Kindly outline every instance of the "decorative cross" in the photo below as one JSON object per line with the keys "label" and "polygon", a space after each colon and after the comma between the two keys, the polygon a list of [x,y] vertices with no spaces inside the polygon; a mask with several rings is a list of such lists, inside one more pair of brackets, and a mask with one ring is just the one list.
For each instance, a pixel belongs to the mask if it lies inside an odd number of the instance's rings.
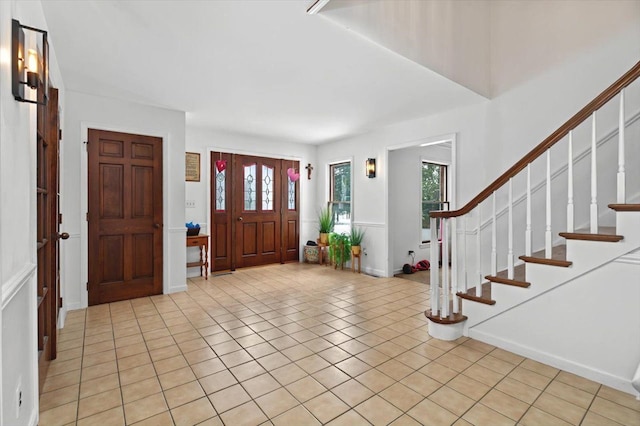
{"label": "decorative cross", "polygon": [[309,162],[305,168],[306,169],[308,173],[307,174],[308,180],[312,179],[311,178],[311,173],[313,169],[313,168]]}

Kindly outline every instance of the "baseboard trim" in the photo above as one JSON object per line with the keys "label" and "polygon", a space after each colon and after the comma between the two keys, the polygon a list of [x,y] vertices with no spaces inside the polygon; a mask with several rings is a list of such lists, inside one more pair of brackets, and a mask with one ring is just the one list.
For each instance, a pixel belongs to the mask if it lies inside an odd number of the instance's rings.
{"label": "baseboard trim", "polygon": [[167,293],[164,294],[171,294],[180,292],[187,291],[188,288],[186,284],[185,285],[179,286],[174,286],[169,288]]}
{"label": "baseboard trim", "polygon": [[605,385],[610,387],[635,396],[639,396],[631,384],[631,378],[627,378],[619,377],[583,364],[577,363],[571,360],[552,354],[491,334],[472,328],[468,330],[468,336],[476,340],[495,346],[522,356],[551,366]]}

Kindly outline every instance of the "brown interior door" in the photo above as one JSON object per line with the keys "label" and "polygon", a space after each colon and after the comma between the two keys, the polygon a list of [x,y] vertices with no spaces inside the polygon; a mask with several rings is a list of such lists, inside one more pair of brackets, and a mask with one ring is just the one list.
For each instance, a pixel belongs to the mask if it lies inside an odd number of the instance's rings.
{"label": "brown interior door", "polygon": [[254,266],[281,262],[281,206],[282,202],[281,189],[281,161],[276,159],[234,155],[233,192],[234,196],[232,218],[235,228],[234,235],[235,251],[235,267],[241,267]]}
{"label": "brown interior door", "polygon": [[[46,377],[50,361],[56,358],[57,350],[57,325],[59,306],[59,205],[58,201],[59,181],[59,135],[58,90],[50,87],[48,94],[48,101],[46,105],[37,105],[37,189],[36,193],[37,211],[37,297],[39,390],[41,391]],[[38,90],[39,101],[44,101],[43,90]]]}
{"label": "brown interior door", "polygon": [[88,145],[88,175],[89,281],[88,285],[89,305],[111,302],[162,293],[162,231],[163,223],[162,206],[162,138],[90,129]]}

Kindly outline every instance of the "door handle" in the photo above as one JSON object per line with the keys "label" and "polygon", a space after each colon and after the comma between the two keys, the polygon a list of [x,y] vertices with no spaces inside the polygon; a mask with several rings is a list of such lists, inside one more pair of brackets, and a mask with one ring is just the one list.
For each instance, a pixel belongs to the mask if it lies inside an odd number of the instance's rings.
{"label": "door handle", "polygon": [[154,226],[154,228],[159,229],[163,226],[162,225],[158,223],[155,223]]}
{"label": "door handle", "polygon": [[62,239],[65,240],[69,238],[69,234],[67,232],[63,232],[61,233],[57,233],[57,235],[58,239]]}
{"label": "door handle", "polygon": [[243,221],[243,217],[241,216],[237,218],[237,221]]}

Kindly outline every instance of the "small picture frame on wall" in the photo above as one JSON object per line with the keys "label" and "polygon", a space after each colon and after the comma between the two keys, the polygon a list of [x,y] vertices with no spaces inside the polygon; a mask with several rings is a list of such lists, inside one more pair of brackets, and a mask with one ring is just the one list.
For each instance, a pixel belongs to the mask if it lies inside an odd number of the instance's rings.
{"label": "small picture frame on wall", "polygon": [[185,152],[185,180],[189,182],[200,182],[200,153]]}

